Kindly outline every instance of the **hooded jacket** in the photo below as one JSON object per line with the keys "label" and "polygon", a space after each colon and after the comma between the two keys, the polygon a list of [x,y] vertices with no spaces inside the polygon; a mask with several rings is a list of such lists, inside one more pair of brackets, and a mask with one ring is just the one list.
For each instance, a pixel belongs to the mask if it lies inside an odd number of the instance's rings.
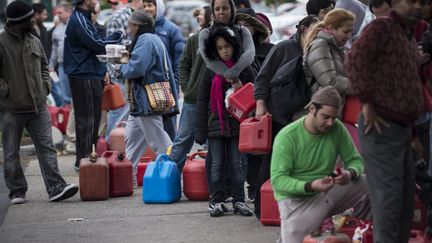
{"label": "hooded jacket", "polygon": [[[133,50],[132,50],[130,59],[128,63],[120,65],[120,79],[129,79],[133,94],[133,97],[129,97],[129,99],[134,98],[131,102],[131,115],[136,116],[159,115],[163,115],[161,114],[152,112],[149,108],[148,97],[144,85],[168,80],[170,84],[172,92],[176,102],[176,106],[168,114],[178,113],[178,99],[176,87],[172,72],[169,67],[170,61],[165,54],[164,45],[157,35],[149,33],[146,33],[139,36]],[[168,68],[169,70],[165,70],[164,59],[167,61]],[[169,77],[166,77],[167,73],[168,72]]]}
{"label": "hooded jacket", "polygon": [[[216,61],[210,60],[206,57],[205,50],[205,42],[208,38],[210,31],[211,26],[200,31],[199,36],[199,51],[207,67],[211,69],[214,72],[226,78],[235,79],[239,78],[240,74],[244,69],[252,64],[255,59],[255,48],[253,40],[251,35],[248,29],[244,27],[235,26],[235,15],[236,17],[234,2],[230,0],[229,1],[231,8],[231,16],[230,23],[226,25],[228,25],[239,30],[240,39],[242,40],[242,54],[240,58],[234,66],[228,69],[226,65],[220,61]],[[225,24],[219,23],[215,23],[218,25],[223,25]]]}
{"label": "hooded jacket", "polygon": [[91,20],[91,13],[83,9],[76,7],[71,16],[66,29],[66,37],[64,45],[64,69],[65,73],[72,77],[80,79],[102,80],[106,70],[106,64],[99,62],[96,55],[101,54],[105,54],[105,46],[108,44],[115,44],[120,43],[122,35],[119,30],[104,40],[98,33]]}
{"label": "hooded jacket", "polygon": [[0,111],[5,111],[15,113],[20,113],[35,112],[40,107],[45,105],[47,96],[50,92],[51,84],[49,76],[47,60],[40,40],[36,37],[29,33],[25,33],[23,36],[13,33],[6,25],[4,30],[0,35]]}
{"label": "hooded jacket", "polygon": [[185,43],[181,30],[173,23],[169,20],[165,18],[164,14],[165,10],[165,5],[163,0],[156,0],[156,8],[155,29],[156,33],[161,39],[165,46],[168,51],[169,56],[171,61],[171,65],[174,75],[176,81],[178,84],[179,77],[179,73],[178,68],[180,60],[181,55],[184,49]]}
{"label": "hooded jacket", "polygon": [[315,93],[320,87],[333,86],[338,90],[342,97],[350,93],[350,84],[344,69],[344,59],[345,53],[343,47],[338,47],[333,35],[323,30],[321,30],[305,52],[303,65],[306,78],[309,84],[314,76],[317,82],[312,85],[312,92]]}

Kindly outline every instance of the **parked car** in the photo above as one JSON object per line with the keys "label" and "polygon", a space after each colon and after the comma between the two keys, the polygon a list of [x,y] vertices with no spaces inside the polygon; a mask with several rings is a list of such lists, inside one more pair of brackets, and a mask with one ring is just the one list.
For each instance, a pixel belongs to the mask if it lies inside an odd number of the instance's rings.
{"label": "parked car", "polygon": [[182,33],[185,38],[198,29],[198,24],[197,20],[193,16],[193,10],[204,7],[209,5],[208,3],[203,1],[197,0],[184,0],[182,1],[171,1],[166,3],[166,9],[165,13],[166,17],[174,23],[181,29]]}

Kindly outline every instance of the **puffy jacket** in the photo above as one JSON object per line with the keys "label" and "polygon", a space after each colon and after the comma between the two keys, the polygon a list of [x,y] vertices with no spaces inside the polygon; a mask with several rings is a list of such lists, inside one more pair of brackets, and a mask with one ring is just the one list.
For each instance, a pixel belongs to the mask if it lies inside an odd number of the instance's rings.
{"label": "puffy jacket", "polygon": [[4,31],[0,34],[0,111],[5,111],[15,113],[22,113],[35,112],[40,107],[46,105],[46,96],[50,93],[51,85],[48,69],[48,65],[41,42],[38,38],[26,32],[23,37],[14,33],[6,26]]}
{"label": "puffy jacket", "polygon": [[176,82],[178,82],[179,78],[178,68],[179,66],[180,58],[182,54],[184,49],[185,43],[181,30],[173,23],[169,20],[165,18],[164,14],[165,10],[165,5],[162,0],[156,0],[156,4],[157,10],[155,21],[155,28],[156,34],[160,37],[168,51],[171,61],[171,65],[174,75]]}
{"label": "puffy jacket", "polygon": [[121,42],[122,33],[119,31],[104,39],[100,36],[96,28],[91,21],[91,13],[80,8],[76,7],[71,16],[66,29],[66,37],[64,45],[64,72],[70,76],[81,79],[98,79],[102,80],[106,70],[106,64],[99,62],[96,55],[101,54],[105,54],[105,46],[108,44],[116,44]]}
{"label": "puffy jacket", "polygon": [[321,87],[329,86],[330,85],[335,87],[343,97],[347,94],[349,94],[350,84],[344,69],[344,55],[345,57],[344,49],[337,46],[334,37],[330,34],[324,31],[320,31],[310,45],[305,53],[303,65],[307,81],[310,82],[313,76],[316,78],[317,82],[312,87],[312,92],[314,93]]}
{"label": "puffy jacket", "polygon": [[[143,85],[167,80],[164,65],[164,45],[157,35],[149,33],[146,33],[139,36],[135,46],[131,53],[131,56],[128,64],[124,64],[120,65],[120,76],[117,78],[124,79],[129,79],[129,82],[132,82],[133,101],[133,105],[131,105],[131,115],[136,116],[142,116],[158,114],[151,111],[149,107],[147,94]],[[173,76],[172,70],[170,70],[170,62],[169,58],[166,58],[169,75],[169,80],[176,103],[176,107],[169,112],[169,114],[178,113],[178,100],[175,82]]]}
{"label": "puffy jacket", "polygon": [[[207,137],[211,138],[220,137],[232,137],[239,136],[239,127],[240,123],[227,112],[224,104],[223,110],[224,109],[223,115],[225,126],[223,135],[220,126],[219,118],[217,112],[212,114],[210,107],[210,93],[212,81],[215,74],[210,69],[206,68],[204,72],[200,83],[197,100],[196,113],[197,117],[196,121],[195,136],[195,140],[200,143],[204,143]],[[247,67],[240,75],[240,79],[243,83],[252,82],[255,78],[255,71],[251,67]],[[223,89],[223,94],[224,100],[226,91],[232,86],[228,83],[225,83]]]}

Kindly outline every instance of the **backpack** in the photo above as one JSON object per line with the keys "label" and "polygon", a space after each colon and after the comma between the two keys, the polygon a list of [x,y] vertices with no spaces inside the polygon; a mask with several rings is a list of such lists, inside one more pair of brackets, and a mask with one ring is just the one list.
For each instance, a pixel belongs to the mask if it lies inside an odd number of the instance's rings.
{"label": "backpack", "polygon": [[282,66],[277,70],[270,82],[270,100],[273,110],[274,115],[281,117],[289,117],[293,115],[293,113],[299,110],[309,103],[312,95],[311,86],[317,81],[314,77],[308,86],[303,68],[303,55],[298,56]]}

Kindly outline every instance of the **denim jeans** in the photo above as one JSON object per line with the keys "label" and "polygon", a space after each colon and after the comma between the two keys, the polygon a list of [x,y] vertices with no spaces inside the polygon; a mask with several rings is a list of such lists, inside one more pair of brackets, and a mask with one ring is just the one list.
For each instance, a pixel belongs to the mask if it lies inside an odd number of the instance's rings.
{"label": "denim jeans", "polygon": [[[129,104],[127,101],[124,106],[114,110],[110,110],[108,113],[107,120],[107,124],[105,136],[106,141],[109,143],[109,135],[112,130],[118,122],[125,121],[127,120],[129,113]],[[124,96],[126,99],[127,95],[126,89],[124,83],[117,79],[112,78],[111,80],[115,83],[119,85]]]}
{"label": "denim jeans", "polygon": [[68,76],[64,73],[64,69],[62,64],[60,64],[57,70],[59,78],[59,82],[62,94],[62,106],[66,105],[71,104],[72,100],[71,90],[70,87],[69,80]]}
{"label": "denim jeans", "polygon": [[179,125],[179,129],[177,135],[174,140],[172,149],[170,157],[172,161],[176,162],[179,169],[180,175],[182,171],[186,160],[187,153],[188,154],[193,146],[194,142],[194,133],[196,121],[196,105],[192,104],[184,103],[182,109],[180,117]]}
{"label": "denim jeans", "polygon": [[63,106],[63,96],[60,84],[58,81],[57,83],[51,80],[51,84],[52,88],[51,89],[51,93],[53,97],[57,107],[59,107]]}
{"label": "denim jeans", "polygon": [[[208,138],[209,151],[211,149],[211,161],[209,161],[210,167],[210,174],[209,183],[211,197],[214,202],[223,202],[225,198],[224,195],[224,183],[222,174],[230,172],[231,186],[231,191],[233,198],[233,205],[237,202],[244,202],[244,172],[243,163],[241,159],[241,154],[238,148],[239,137],[231,137],[229,138]],[[228,167],[224,167],[225,159],[227,162]]]}
{"label": "denim jeans", "polygon": [[4,176],[6,184],[9,190],[9,198],[18,197],[24,197],[27,190],[27,184],[21,164],[19,152],[21,139],[24,127],[30,134],[33,142],[37,151],[39,164],[48,195],[52,197],[62,190],[66,184],[59,171],[57,161],[57,155],[52,140],[51,119],[46,106],[40,108],[38,112],[22,114],[10,113],[5,113],[5,125],[3,131],[2,138],[4,158]]}

